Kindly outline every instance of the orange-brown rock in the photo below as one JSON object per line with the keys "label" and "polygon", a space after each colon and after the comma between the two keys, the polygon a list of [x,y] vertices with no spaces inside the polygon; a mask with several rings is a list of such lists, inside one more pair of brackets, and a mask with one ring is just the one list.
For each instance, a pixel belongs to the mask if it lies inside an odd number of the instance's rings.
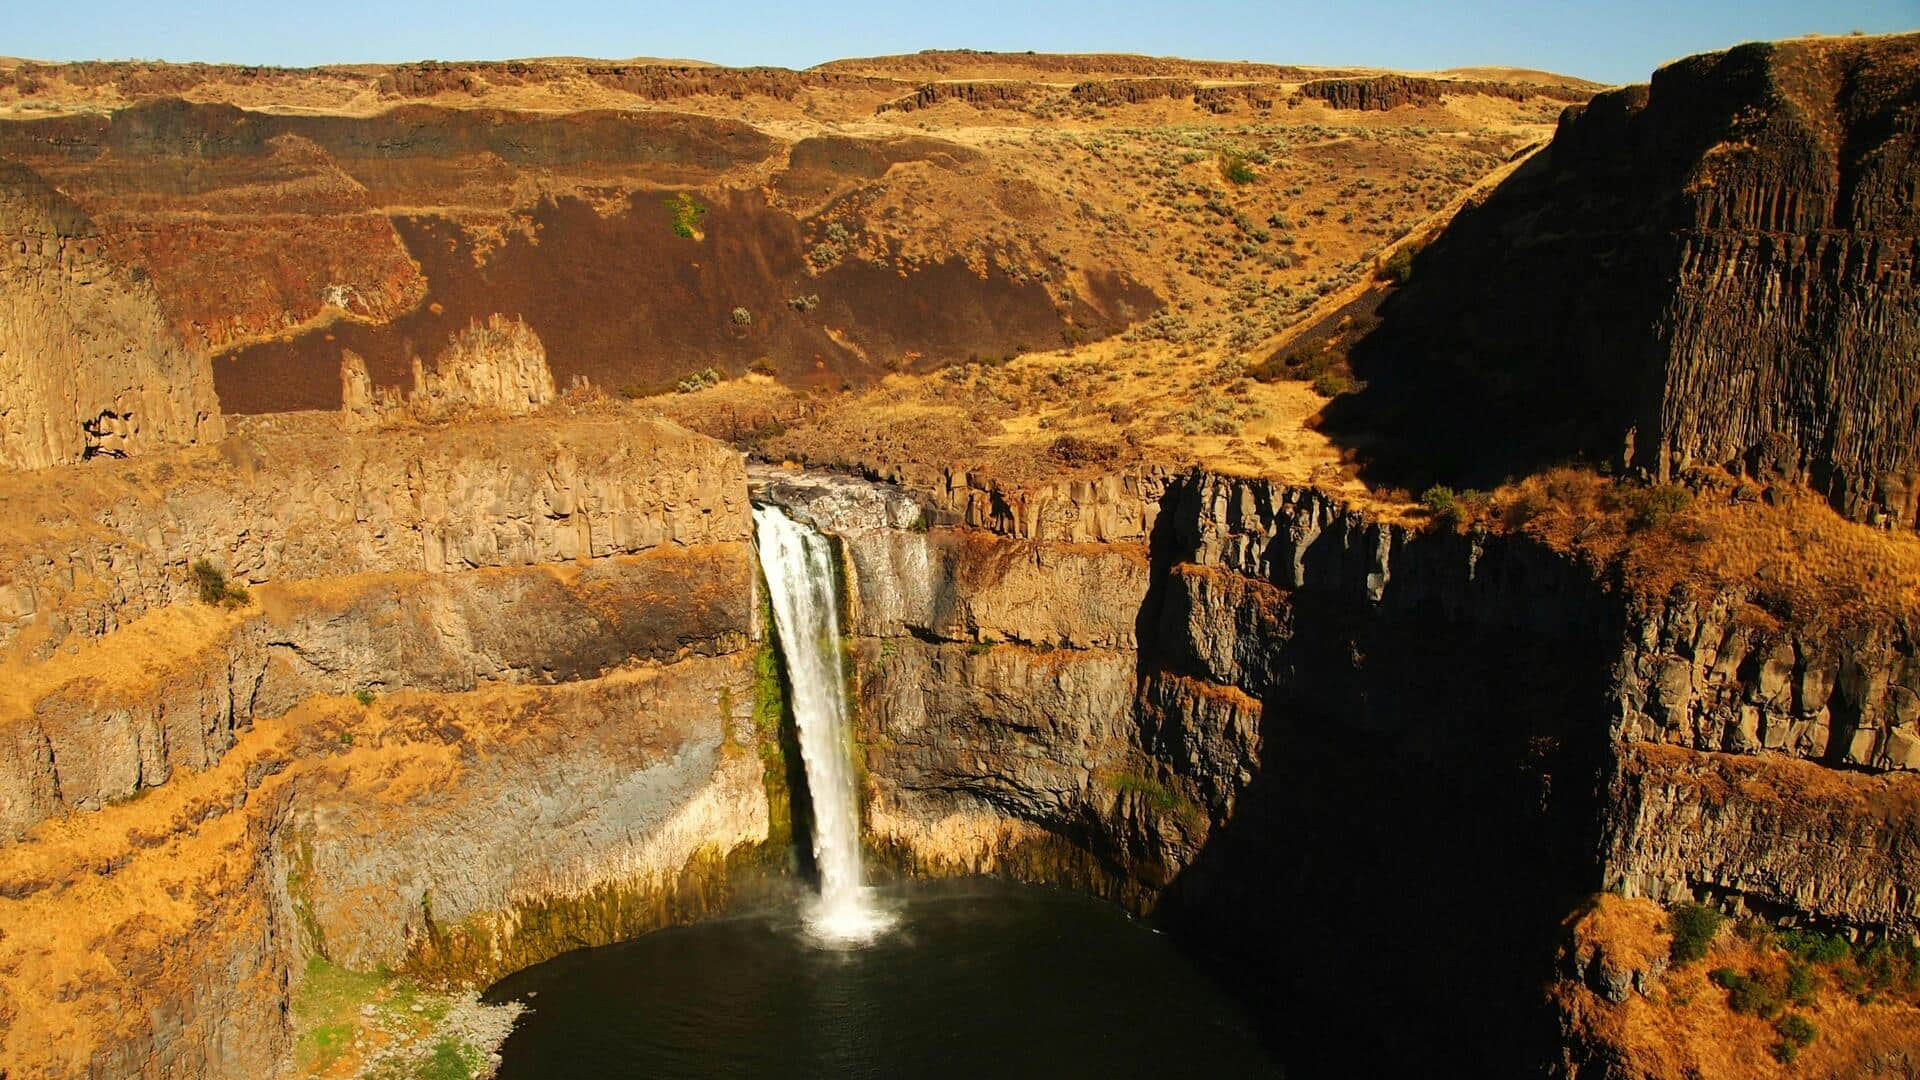
{"label": "orange-brown rock", "polygon": [[945,102],[956,101],[978,108],[1020,108],[1036,95],[1037,88],[1024,83],[977,81],[924,83],[909,95],[882,103],[878,112],[894,111],[909,112],[932,107]]}
{"label": "orange-brown rock", "polygon": [[482,418],[527,415],[555,401],[556,390],[543,345],[523,321],[494,316],[457,334],[433,360],[431,371],[414,356],[412,389],[375,388],[362,358],[343,348],[341,365],[343,422],[349,430],[363,430],[404,421],[443,422],[453,418]]}
{"label": "orange-brown rock", "polygon": [[293,581],[367,572],[442,573],[633,554],[658,546],[742,541],[750,534],[742,457],[715,442],[655,420],[533,417],[464,429],[411,427],[343,438],[332,416],[308,415],[252,424],[216,447],[96,466],[77,478],[36,472],[11,484],[0,552],[14,572],[0,590],[0,644],[45,657],[69,638],[94,637],[121,628],[149,610],[194,599],[191,563],[206,558],[237,582]]}
{"label": "orange-brown rock", "polygon": [[183,344],[166,325],[152,285],[143,277],[115,266],[106,253],[103,237],[78,206],[29,170],[0,160],[0,469],[33,469],[99,457],[120,458],[171,446],[218,440],[224,429],[206,357]]}

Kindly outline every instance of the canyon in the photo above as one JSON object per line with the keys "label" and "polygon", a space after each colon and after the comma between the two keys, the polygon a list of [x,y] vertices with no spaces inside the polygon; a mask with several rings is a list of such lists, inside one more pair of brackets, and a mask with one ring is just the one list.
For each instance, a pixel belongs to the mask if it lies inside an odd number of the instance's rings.
{"label": "canyon", "polygon": [[[1790,1075],[1767,1023],[1731,1012],[1701,966],[1670,958],[1669,914],[1700,902],[1741,921],[1715,954],[1773,964],[1763,933],[1838,933],[1863,949],[1920,931],[1920,537],[1915,534],[1913,138],[1920,36],[1749,45],[1663,67],[1648,86],[1608,90],[1542,73],[1422,75],[1113,57],[954,52],[843,61],[802,72],[564,61],[289,70],[133,65],[0,65],[0,959],[0,1074],[17,1077],[350,1075],[448,1044],[483,1072],[486,1053],[398,1005],[405,1034],[366,1019],[413,994],[458,996],[557,955],[760,903],[813,872],[795,687],[755,543],[756,512],[809,528],[830,553],[860,832],[871,877],[1003,876],[1094,893],[1152,921],[1241,999],[1289,1072],[1637,1077]],[[1839,1076],[1920,1058],[1910,993],[1842,994],[1834,973],[1799,1067]],[[315,1021],[316,988],[356,978],[369,996]]]}

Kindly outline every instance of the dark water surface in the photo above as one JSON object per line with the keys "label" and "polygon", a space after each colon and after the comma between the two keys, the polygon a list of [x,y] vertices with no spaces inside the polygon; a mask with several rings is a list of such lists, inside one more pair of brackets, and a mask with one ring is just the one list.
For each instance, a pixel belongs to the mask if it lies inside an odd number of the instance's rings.
{"label": "dark water surface", "polygon": [[1062,891],[981,880],[905,885],[881,894],[900,919],[887,935],[864,948],[833,950],[809,942],[797,907],[663,930],[626,943],[569,953],[504,979],[486,994],[489,1001],[524,1000],[531,1006],[505,1044],[499,1076],[511,1080],[623,1077],[1252,1077],[1280,1075],[1234,1001],[1195,970],[1167,939],[1108,904]]}

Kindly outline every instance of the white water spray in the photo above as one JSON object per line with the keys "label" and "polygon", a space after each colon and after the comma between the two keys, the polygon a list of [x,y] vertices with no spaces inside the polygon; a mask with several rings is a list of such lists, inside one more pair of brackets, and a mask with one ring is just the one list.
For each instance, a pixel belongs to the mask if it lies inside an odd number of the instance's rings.
{"label": "white water spray", "polygon": [[841,665],[840,634],[830,548],[825,537],[773,507],[753,508],[760,562],[768,585],[778,637],[791,686],[793,709],[813,811],[813,850],[820,879],[820,897],[808,925],[815,935],[832,944],[855,944],[875,938],[892,920],[874,907],[862,880],[857,791],[851,765],[850,722]]}

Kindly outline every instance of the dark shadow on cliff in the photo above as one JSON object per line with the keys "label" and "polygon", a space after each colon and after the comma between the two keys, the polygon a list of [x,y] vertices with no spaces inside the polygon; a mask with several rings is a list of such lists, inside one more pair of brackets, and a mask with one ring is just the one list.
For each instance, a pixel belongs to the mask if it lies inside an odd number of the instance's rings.
{"label": "dark shadow on cliff", "polygon": [[1660,312],[1667,270],[1644,252],[1624,252],[1609,232],[1633,217],[1580,220],[1565,207],[1587,208],[1583,197],[1565,190],[1576,182],[1550,160],[1559,148],[1537,154],[1476,208],[1468,208],[1413,262],[1411,279],[1378,307],[1379,326],[1351,346],[1347,362],[1363,389],[1334,399],[1322,413],[1321,430],[1359,457],[1369,484],[1420,489],[1433,482],[1484,488],[1569,458],[1617,458],[1626,431],[1649,401],[1657,403],[1659,387],[1647,381],[1659,368],[1650,331]]}
{"label": "dark shadow on cliff", "polygon": [[[1558,1029],[1545,1001],[1565,914],[1598,886],[1599,788],[1606,754],[1610,616],[1593,584],[1518,545],[1491,544],[1471,577],[1446,571],[1465,564],[1467,538],[1429,534],[1395,556],[1396,581],[1377,605],[1364,599],[1365,567],[1331,541],[1305,551],[1307,586],[1282,589],[1289,635],[1256,645],[1269,654],[1252,660],[1271,677],[1260,687],[1264,754],[1232,813],[1165,893],[1156,916],[1202,963],[1239,992],[1294,1077],[1534,1075],[1556,1055]],[[1184,643],[1186,597],[1177,577],[1156,573],[1167,584],[1143,612],[1142,676],[1203,673]],[[1179,560],[1156,536],[1156,570]]]}
{"label": "dark shadow on cliff", "polygon": [[1552,144],[1524,164],[1477,206],[1469,206],[1413,261],[1411,279],[1379,307],[1380,325],[1352,346],[1348,363],[1364,389],[1336,399],[1323,413],[1323,430],[1361,459],[1370,483],[1417,489],[1433,482],[1486,487],[1553,463],[1582,458],[1656,468],[1667,353],[1678,330],[1669,325],[1690,247],[1683,235],[1694,220],[1689,171],[1729,135],[1744,102],[1764,99],[1765,52],[1744,48],[1719,59],[1694,59],[1656,73],[1651,94],[1648,86],[1621,88],[1566,111]]}

